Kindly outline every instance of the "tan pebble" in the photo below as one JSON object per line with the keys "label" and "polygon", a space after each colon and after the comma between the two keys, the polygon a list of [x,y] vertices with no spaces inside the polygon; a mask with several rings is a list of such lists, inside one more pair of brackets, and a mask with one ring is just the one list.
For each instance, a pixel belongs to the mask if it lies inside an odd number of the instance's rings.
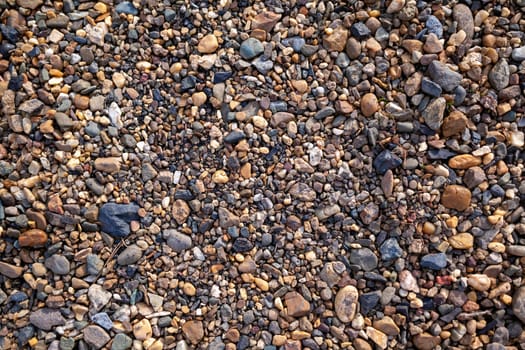
{"label": "tan pebble", "polygon": [[229,180],[229,179],[225,171],[223,170],[217,170],[212,176],[212,181],[217,184],[224,184],[228,182]]}
{"label": "tan pebble", "polygon": [[483,274],[473,274],[469,276],[468,277],[467,282],[469,286],[478,291],[487,291],[491,286],[491,282],[489,277]]}
{"label": "tan pebble", "polygon": [[308,91],[308,83],[305,81],[307,80],[293,80],[292,82],[292,86],[300,93],[304,93]]}
{"label": "tan pebble", "polygon": [[429,235],[433,235],[435,232],[436,228],[434,224],[430,222],[426,222],[423,224],[423,228],[422,230],[424,234]]}
{"label": "tan pebble", "polygon": [[199,343],[204,336],[204,330],[202,321],[192,320],[187,322],[182,326],[182,330],[187,339],[192,343],[195,344]]}
{"label": "tan pebble", "polygon": [[448,238],[448,241],[451,246],[455,249],[463,250],[473,248],[474,238],[471,234],[467,233],[461,233],[456,235],[455,235]]}
{"label": "tan pebble", "polygon": [[361,102],[361,112],[367,117],[369,117],[373,115],[379,108],[379,106],[377,98],[374,94],[370,93],[367,93],[362,97]]}
{"label": "tan pebble", "polygon": [[448,163],[451,168],[456,169],[467,169],[481,164],[481,159],[477,157],[467,154],[461,154],[463,155],[458,155],[451,158]]}
{"label": "tan pebble", "polygon": [[261,129],[265,129],[268,125],[268,121],[263,117],[257,116],[253,116],[252,118],[252,122],[254,126]]}
{"label": "tan pebble", "polygon": [[124,87],[126,83],[126,79],[124,75],[121,73],[117,72],[113,74],[112,79],[113,82],[117,88],[122,88]]}
{"label": "tan pebble", "polygon": [[219,46],[218,41],[216,36],[212,34],[207,34],[209,35],[204,36],[199,42],[197,49],[200,53],[208,54],[213,53],[217,50],[218,46]]}
{"label": "tan pebble", "polygon": [[196,288],[193,286],[194,285],[188,282],[185,282],[183,286],[183,291],[185,295],[191,296],[195,296],[196,294]]}
{"label": "tan pebble", "polygon": [[246,163],[241,167],[240,172],[241,176],[245,179],[247,179],[251,178],[251,165],[250,163]]}
{"label": "tan pebble", "polygon": [[116,157],[108,157],[106,158],[97,158],[94,163],[95,169],[105,172],[110,173],[118,172],[120,170],[121,164],[121,159]]}
{"label": "tan pebble", "polygon": [[199,107],[204,104],[207,100],[207,95],[203,92],[197,92],[192,95],[192,101],[195,106]]}
{"label": "tan pebble", "polygon": [[108,12],[108,8],[106,4],[102,2],[98,2],[94,5],[94,9],[98,12],[102,14],[106,14],[104,13]]}
{"label": "tan pebble", "polygon": [[152,335],[152,330],[150,322],[146,319],[142,319],[142,320],[133,325],[133,333],[136,339],[141,340],[145,340],[151,337]]}
{"label": "tan pebble", "polygon": [[471,202],[471,192],[466,188],[462,186],[456,185],[448,185],[445,189],[441,197],[441,202],[443,206],[450,209],[454,209],[459,211],[463,211],[469,207]]}
{"label": "tan pebble", "polygon": [[504,253],[505,251],[505,245],[499,242],[490,242],[488,245],[488,249],[497,253]]}
{"label": "tan pebble", "polygon": [[456,216],[452,216],[446,220],[446,223],[449,228],[456,228],[458,224],[458,218]]}

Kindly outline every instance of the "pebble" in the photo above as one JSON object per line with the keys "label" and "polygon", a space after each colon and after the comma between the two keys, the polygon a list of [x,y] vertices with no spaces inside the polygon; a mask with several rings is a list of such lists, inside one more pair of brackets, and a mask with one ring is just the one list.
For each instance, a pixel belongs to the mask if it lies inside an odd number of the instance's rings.
{"label": "pebble", "polygon": [[92,347],[96,349],[100,349],[104,347],[104,345],[108,343],[111,339],[110,337],[104,329],[98,326],[94,325],[90,325],[83,329],[83,338],[86,343]]}
{"label": "pebble", "polygon": [[130,223],[134,220],[139,220],[138,212],[139,208],[135,203],[128,204],[106,203],[99,209],[99,220],[101,223],[102,230],[114,237],[119,238],[126,237],[130,232]]}
{"label": "pebble", "polygon": [[500,59],[494,66],[491,70],[488,75],[488,79],[492,87],[497,91],[503,90],[505,88],[509,85],[510,73],[510,69],[508,64],[505,59]]}
{"label": "pebble", "polygon": [[361,110],[363,114],[367,117],[371,117],[374,113],[378,111],[379,107],[379,104],[377,98],[374,94],[370,93],[367,93],[362,97],[361,102]]}
{"label": "pebble", "polygon": [[35,311],[30,314],[29,320],[31,324],[38,328],[43,330],[48,331],[57,326],[61,326],[65,325],[66,321],[64,317],[61,314],[59,310],[46,308],[42,308]]}
{"label": "pebble", "polygon": [[377,267],[378,261],[377,257],[370,249],[366,248],[362,248],[360,249],[356,249],[351,251],[350,258],[350,262],[359,266],[365,271],[371,271]]}
{"label": "pebble", "polygon": [[118,264],[124,266],[130,265],[135,263],[141,259],[142,255],[142,250],[136,245],[130,245],[119,254],[117,260]]}
{"label": "pebble", "polygon": [[58,275],[65,275],[69,274],[70,268],[70,264],[69,260],[65,257],[61,255],[54,254],[45,260],[45,267],[49,269],[54,273]]}
{"label": "pebble", "polygon": [[442,133],[444,137],[448,137],[463,133],[467,126],[468,120],[466,116],[462,112],[458,111],[452,111],[444,120],[442,126]]}
{"label": "pebble", "polygon": [[190,320],[185,323],[182,327],[182,332],[183,330],[184,335],[189,342],[193,344],[198,344],[204,336],[204,330],[203,323],[200,321],[194,320]]}
{"label": "pebble", "polygon": [[463,211],[467,209],[470,205],[472,196],[470,191],[466,188],[462,186],[456,185],[448,185],[445,189],[441,197],[441,202],[446,208],[454,209],[459,211]]}
{"label": "pebble", "polygon": [[89,287],[88,292],[88,297],[91,303],[92,308],[96,311],[100,311],[110,300],[112,296],[110,292],[109,292],[99,285],[94,284]]}
{"label": "pebble", "polygon": [[432,61],[428,67],[428,72],[433,82],[437,83],[442,89],[448,92],[452,92],[456,88],[458,87],[462,79],[462,75],[459,73],[452,70],[446,65],[438,61]]}
{"label": "pebble", "polygon": [[446,101],[443,97],[439,97],[430,102],[426,109],[422,112],[422,116],[426,124],[433,130],[437,131],[441,128],[445,111],[446,105]]}
{"label": "pebble", "polygon": [[143,319],[133,325],[133,334],[135,338],[136,339],[141,340],[145,340],[151,337],[153,333],[151,325],[149,320],[145,319]]}
{"label": "pebble", "polygon": [[385,174],[389,170],[396,168],[402,164],[402,160],[398,156],[387,150],[383,150],[374,160],[373,165],[376,170],[379,174]]}
{"label": "pebble", "polygon": [[192,241],[191,236],[184,234],[172,229],[163,231],[163,238],[166,239],[168,246],[176,252],[181,252],[188,249],[192,247]]}
{"label": "pebble", "polygon": [[420,263],[421,267],[426,268],[428,268],[434,270],[440,270],[446,267],[447,265],[447,259],[445,254],[443,253],[436,253],[432,254],[428,254],[422,257]]}
{"label": "pebble", "polygon": [[516,291],[512,298],[512,311],[517,318],[523,322],[525,322],[525,287],[521,287],[516,290]]}
{"label": "pebble", "polygon": [[463,250],[472,248],[474,244],[474,238],[472,234],[468,233],[460,233],[455,235],[448,238],[448,241],[452,248],[457,249]]}
{"label": "pebble", "polygon": [[359,296],[357,289],[353,286],[348,285],[342,288],[337,292],[334,303],[334,310],[339,320],[344,323],[348,323],[352,321],[356,315],[357,309],[357,304]]}
{"label": "pebble", "polygon": [[20,247],[40,247],[44,246],[47,242],[48,238],[47,234],[43,230],[37,229],[32,229],[22,233],[18,239]]}
{"label": "pebble", "polygon": [[264,52],[264,47],[262,43],[257,39],[253,38],[249,38],[244,41],[243,42],[240,47],[240,54],[244,59],[248,59],[249,60],[254,58],[258,56]]}

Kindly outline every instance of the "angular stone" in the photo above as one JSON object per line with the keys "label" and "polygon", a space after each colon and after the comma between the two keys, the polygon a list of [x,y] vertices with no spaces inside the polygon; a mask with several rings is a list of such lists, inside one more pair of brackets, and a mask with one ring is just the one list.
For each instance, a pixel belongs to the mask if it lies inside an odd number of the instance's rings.
{"label": "angular stone", "polygon": [[444,119],[442,127],[442,133],[444,137],[448,137],[453,136],[457,134],[462,134],[465,129],[466,129],[468,121],[467,117],[460,111],[452,111],[449,116]]}
{"label": "angular stone", "polygon": [[218,210],[219,218],[219,223],[222,228],[227,228],[239,226],[240,222],[240,220],[238,216],[228,210],[224,208],[220,207]]}
{"label": "angular stone", "polygon": [[18,111],[24,113],[28,114],[30,116],[36,115],[41,111],[44,106],[44,103],[37,99],[32,99],[22,103],[18,108]]}
{"label": "angular stone", "polygon": [[198,44],[197,49],[200,53],[209,54],[214,53],[218,48],[219,44],[216,36],[212,34],[208,34],[201,39]]}
{"label": "angular stone", "polygon": [[434,350],[441,342],[441,338],[438,336],[432,336],[431,334],[427,333],[422,333],[414,336],[413,341],[415,347],[419,350]]}
{"label": "angular stone", "polygon": [[428,126],[433,130],[438,131],[441,127],[443,120],[444,113],[446,108],[446,100],[442,97],[440,97],[435,99],[431,102],[429,104],[422,113],[422,116]]}
{"label": "angular stone", "polygon": [[457,23],[457,31],[462,30],[466,33],[468,39],[472,39],[474,35],[474,21],[471,9],[467,5],[463,4],[456,4],[453,9],[453,18]]}
{"label": "angular stone", "polygon": [[344,323],[348,323],[352,321],[356,315],[358,299],[359,299],[359,294],[357,290],[354,286],[348,285],[339,290],[335,298],[334,306],[334,310],[336,314],[340,321]]}
{"label": "angular stone", "polygon": [[189,320],[191,321],[187,321],[182,327],[182,330],[184,334],[188,341],[194,344],[196,344],[200,342],[204,337],[204,329],[202,321],[193,320]]}
{"label": "angular stone", "polygon": [[463,177],[463,181],[466,186],[471,189],[477,186],[486,180],[486,175],[482,168],[476,166],[468,169],[465,173]]}
{"label": "angular stone", "polygon": [[351,251],[350,258],[350,262],[357,265],[365,271],[371,271],[377,267],[378,261],[377,256],[368,248],[362,248],[358,249],[355,249]]}
{"label": "angular stone", "polygon": [[428,67],[427,71],[434,82],[441,86],[444,90],[448,92],[452,92],[456,87],[458,87],[463,77],[460,73],[454,71],[444,64],[436,60],[432,61]]}
{"label": "angular stone", "polygon": [[303,296],[296,292],[288,292],[284,297],[286,308],[287,306],[288,315],[292,317],[300,317],[308,315],[310,312],[310,304]]}
{"label": "angular stone", "polygon": [[443,206],[450,209],[454,209],[459,211],[463,211],[467,209],[470,205],[471,201],[471,192],[466,188],[462,186],[456,185],[448,185],[445,189],[441,197],[441,202]]}
{"label": "angular stone", "polygon": [[388,316],[384,316],[383,318],[375,320],[373,323],[373,327],[382,332],[390,336],[396,336],[400,334],[400,330],[392,318]]}
{"label": "angular stone", "polygon": [[343,26],[339,26],[335,29],[329,34],[325,34],[323,38],[323,44],[324,48],[328,51],[333,51],[342,52],[345,48],[348,37],[348,31]]}
{"label": "angular stone", "polygon": [[133,325],[133,334],[136,339],[141,340],[145,340],[151,337],[153,332],[152,333],[152,328],[150,323],[148,319],[143,319]]}
{"label": "angular stone", "polygon": [[270,11],[263,11],[253,18],[251,22],[251,30],[261,29],[269,33],[273,28],[277,24],[281,18],[281,15]]}
{"label": "angular stone", "polygon": [[388,345],[388,336],[382,332],[372,327],[367,327],[366,329],[366,333],[369,338],[376,344],[378,348],[382,349],[386,349]]}
{"label": "angular stone", "polygon": [[102,230],[114,237],[120,238],[125,237],[130,234],[130,229],[129,225],[131,221],[137,221],[141,219],[138,214],[139,206],[133,203],[128,204],[106,203],[100,208],[99,215],[99,220],[102,225]]}
{"label": "angular stone", "polygon": [[289,122],[295,119],[295,118],[294,114],[286,112],[277,112],[272,115],[271,120],[271,124],[275,127],[279,126],[283,126]]}
{"label": "angular stone", "polygon": [[510,77],[510,69],[508,64],[505,59],[500,59],[494,66],[491,70],[488,75],[489,82],[493,88],[497,91],[503,90],[505,88],[509,85]]}
{"label": "angular stone", "polygon": [[91,303],[92,309],[98,312],[111,300],[112,294],[101,286],[96,284],[94,284],[89,287],[88,292],[88,297]]}
{"label": "angular stone", "polygon": [[487,275],[481,274],[472,274],[468,276],[467,281],[468,285],[477,291],[483,292],[489,290],[491,286],[491,282],[489,277]]}
{"label": "angular stone", "polygon": [[399,277],[400,284],[401,288],[402,288],[408,291],[412,291],[416,293],[419,293],[419,287],[417,281],[410,271],[406,270],[404,270],[400,272]]}
{"label": "angular stone", "polygon": [[472,248],[474,244],[474,238],[472,234],[468,233],[460,233],[455,235],[448,238],[449,243],[454,249],[458,249],[463,250]]}
{"label": "angular stone", "polygon": [[20,235],[18,239],[20,247],[39,247],[44,246],[47,242],[47,234],[43,230],[37,229],[32,229],[27,231],[26,231]]}
{"label": "angular stone", "polygon": [[185,223],[191,212],[191,211],[188,205],[185,201],[181,199],[177,199],[174,203],[172,209],[172,215],[179,225],[181,225]]}
{"label": "angular stone", "polygon": [[121,165],[121,158],[113,157],[108,157],[106,158],[97,158],[94,163],[95,169],[105,172],[110,173],[114,173],[120,171]]}
{"label": "angular stone", "polygon": [[17,0],[16,3],[19,6],[23,8],[34,10],[35,9],[42,5],[44,1],[42,0]]}
{"label": "angular stone", "polygon": [[289,192],[292,197],[304,202],[313,202],[316,198],[316,192],[310,187],[306,184],[302,182],[297,182],[290,188]]}
{"label": "angular stone", "polygon": [[431,254],[428,254],[422,257],[420,263],[421,267],[424,268],[428,268],[434,270],[440,270],[446,267],[447,266],[447,262],[446,255],[443,253],[435,253]]}
{"label": "angular stone", "polygon": [[45,260],[45,266],[56,274],[59,275],[65,275],[69,274],[70,268],[70,264],[68,259],[62,255],[54,254]]}

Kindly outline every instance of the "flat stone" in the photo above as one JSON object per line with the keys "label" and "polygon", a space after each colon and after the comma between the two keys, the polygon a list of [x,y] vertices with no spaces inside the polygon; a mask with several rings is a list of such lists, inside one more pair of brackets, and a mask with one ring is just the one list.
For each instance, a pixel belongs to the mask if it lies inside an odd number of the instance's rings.
{"label": "flat stone", "polygon": [[334,305],[334,310],[336,314],[340,321],[344,323],[348,323],[352,321],[356,315],[358,299],[359,299],[359,294],[356,288],[353,286],[348,285],[340,289],[336,295]]}
{"label": "flat stone", "polygon": [[44,106],[43,102],[37,99],[32,99],[24,102],[18,107],[18,111],[29,115],[30,116],[36,115],[42,110]]}
{"label": "flat stone", "polygon": [[138,215],[139,206],[133,203],[128,204],[106,203],[99,209],[99,220],[102,225],[102,230],[114,237],[120,238],[125,237],[130,234],[130,229],[129,225],[133,220],[137,221],[141,219]]}
{"label": "flat stone", "polygon": [[130,349],[133,343],[133,342],[132,338],[131,338],[125,334],[121,333],[118,334],[114,336],[111,348],[111,350],[125,350]]}
{"label": "flat stone", "polygon": [[463,250],[472,248],[474,244],[474,238],[472,234],[468,233],[464,232],[466,233],[460,233],[455,235],[448,238],[448,241],[452,248],[457,249]]}
{"label": "flat stone", "polygon": [[185,223],[191,212],[191,211],[188,205],[185,201],[181,199],[177,199],[174,203],[172,209],[172,217],[176,220],[179,225]]}
{"label": "flat stone", "polygon": [[448,163],[449,166],[454,169],[462,169],[462,170],[471,168],[472,167],[479,166],[481,163],[481,159],[472,155],[468,154],[461,154],[463,155],[458,155],[451,158]]}
{"label": "flat stone", "polygon": [[463,133],[467,126],[468,120],[466,116],[462,112],[458,111],[452,111],[444,120],[442,126],[442,133],[444,137],[448,137]]}
{"label": "flat stone", "polygon": [[475,166],[470,168],[465,172],[465,173],[463,177],[463,182],[468,188],[472,189],[480,184],[485,181],[487,180],[486,175],[482,168]]}
{"label": "flat stone", "polygon": [[59,127],[59,129],[63,132],[71,130],[75,125],[76,124],[74,120],[69,116],[66,114],[61,112],[57,112],[54,117],[54,119]]}
{"label": "flat stone", "polygon": [[359,266],[365,271],[371,271],[377,267],[378,261],[377,256],[368,248],[363,248],[359,249],[355,249],[351,251],[350,258],[350,262]]}
{"label": "flat stone", "polygon": [[447,266],[447,262],[446,255],[443,253],[435,253],[431,254],[428,254],[422,257],[420,263],[421,267],[424,268],[428,268],[434,270],[440,270],[446,267]]}
{"label": "flat stone", "polygon": [[374,320],[373,325],[373,327],[389,336],[396,336],[400,334],[400,330],[392,318],[388,316],[384,316],[384,317],[380,319]]}
{"label": "flat stone", "polygon": [[111,330],[112,329],[114,325],[108,314],[104,312],[100,313],[98,313],[92,316],[91,320],[96,323],[100,326],[107,330]]}
{"label": "flat stone", "polygon": [[124,14],[128,14],[133,15],[135,16],[139,14],[139,13],[138,9],[134,6],[132,2],[129,1],[125,1],[120,3],[115,7],[116,12],[119,14],[123,13]]}
{"label": "flat stone", "polygon": [[54,254],[45,260],[45,264],[46,268],[50,269],[54,273],[58,275],[65,275],[69,274],[70,269],[70,265],[69,260],[65,257],[61,255]]}
{"label": "flat stone", "polygon": [[440,62],[435,60],[430,63],[427,70],[432,80],[439,85],[443,89],[448,92],[452,92],[456,87],[458,87],[462,79],[462,75],[459,73],[452,70],[446,65]]}
{"label": "flat stone", "polygon": [[509,85],[510,77],[510,69],[508,64],[505,59],[500,59],[489,72],[488,77],[489,82],[493,88],[497,91],[503,90],[505,88]]}
{"label": "flat stone", "polygon": [[185,234],[172,229],[163,231],[163,238],[167,240],[168,246],[176,252],[181,252],[186,250],[192,247],[192,241],[191,236]]}
{"label": "flat stone", "polygon": [[521,245],[510,245],[506,247],[506,253],[511,255],[516,256],[522,257],[525,256],[525,246]]}
{"label": "flat stone", "polygon": [[240,47],[240,54],[242,58],[250,60],[258,56],[264,52],[264,47],[262,43],[258,39],[254,38],[249,38],[245,40],[244,40]]}
{"label": "flat stone", "polygon": [[466,188],[462,186],[456,185],[448,185],[445,189],[441,197],[441,204],[447,208],[462,211],[466,210],[470,206],[471,200],[471,192]]}
{"label": "flat stone", "polygon": [[17,0],[16,3],[18,6],[29,9],[33,10],[37,8],[43,4],[45,2],[42,0]]}
{"label": "flat stone", "polygon": [[111,340],[111,338],[104,329],[99,326],[95,325],[90,325],[83,329],[83,338],[86,343],[92,347],[96,349],[100,349]]}
{"label": "flat stone", "polygon": [[59,310],[56,309],[42,308],[31,313],[29,319],[31,324],[38,328],[46,331],[50,331],[53,327],[65,325],[66,321],[62,315]]}
{"label": "flat stone", "polygon": [[90,301],[92,309],[96,311],[100,311],[110,300],[112,296],[111,292],[105,290],[101,285],[94,284],[89,287],[88,292],[88,297]]}
{"label": "flat stone", "polygon": [[440,97],[435,99],[431,102],[429,104],[422,113],[422,116],[425,122],[431,129],[436,131],[440,130],[441,126],[443,122],[444,113],[446,108],[446,100],[442,97]]}
{"label": "flat stone", "polygon": [[300,294],[296,292],[288,292],[284,298],[285,304],[287,308],[288,314],[291,317],[300,317],[308,315],[311,312],[310,307],[310,303]]}
{"label": "flat stone", "polygon": [[97,158],[94,163],[95,169],[105,172],[110,173],[114,173],[120,171],[121,165],[121,158],[113,157],[108,157],[106,158]]}
{"label": "flat stone", "polygon": [[189,320],[191,321],[187,321],[182,327],[182,330],[186,338],[190,343],[195,344],[199,343],[204,337],[204,329],[202,321],[193,320]]}
{"label": "flat stone", "polygon": [[369,338],[376,344],[378,348],[382,349],[386,349],[388,345],[388,336],[382,332],[372,327],[367,327],[366,329],[366,333]]}
{"label": "flat stone", "polygon": [[263,11],[253,18],[251,22],[251,30],[261,29],[268,33],[272,31],[273,27],[278,23],[281,18],[281,14],[278,14],[271,11]]}
{"label": "flat stone", "polygon": [[219,223],[222,228],[227,228],[239,226],[240,222],[240,221],[239,217],[227,209],[226,208],[220,207],[218,210],[219,219]]}
{"label": "flat stone", "polygon": [[129,246],[123,251],[118,255],[117,261],[119,265],[125,266],[133,264],[137,262],[142,256],[142,250],[136,245],[134,244]]}

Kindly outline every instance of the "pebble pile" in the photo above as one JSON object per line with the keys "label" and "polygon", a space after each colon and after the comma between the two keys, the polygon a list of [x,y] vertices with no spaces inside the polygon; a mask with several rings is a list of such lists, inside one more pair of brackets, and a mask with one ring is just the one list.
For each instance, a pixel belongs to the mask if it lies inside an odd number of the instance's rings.
{"label": "pebble pile", "polygon": [[37,350],[140,349],[280,350],[465,349],[525,349],[525,183],[524,179],[525,79],[525,0],[426,1],[422,0],[215,0],[133,0],[3,0],[0,9],[0,348]]}

